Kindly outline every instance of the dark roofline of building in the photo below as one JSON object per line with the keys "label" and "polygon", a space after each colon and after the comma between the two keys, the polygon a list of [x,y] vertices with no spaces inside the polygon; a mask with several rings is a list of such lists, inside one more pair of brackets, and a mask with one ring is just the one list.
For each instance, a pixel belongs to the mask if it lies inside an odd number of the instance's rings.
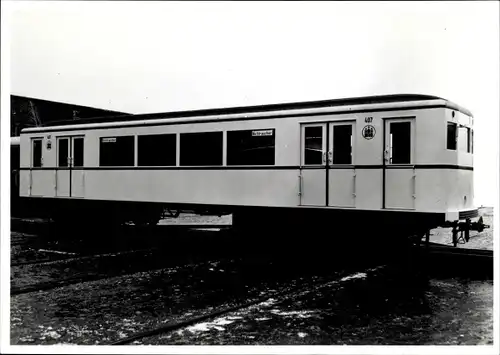
{"label": "dark roofline of building", "polygon": [[125,112],[119,111],[106,109],[90,106],[80,105],[68,102],[59,101],[55,101],[44,99],[28,96],[26,96],[11,94],[11,98],[25,99],[51,104],[70,106],[75,108],[76,109],[80,108],[83,109],[88,109],[95,110],[112,113],[118,115],[131,115],[133,114]]}

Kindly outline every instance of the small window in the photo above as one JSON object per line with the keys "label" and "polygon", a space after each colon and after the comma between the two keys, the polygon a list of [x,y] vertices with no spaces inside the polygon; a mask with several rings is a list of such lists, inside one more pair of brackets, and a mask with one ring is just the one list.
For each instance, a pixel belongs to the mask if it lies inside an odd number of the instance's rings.
{"label": "small window", "polygon": [[468,127],[467,128],[467,151],[468,153],[472,153],[472,129]]}
{"label": "small window", "polygon": [[458,125],[457,149],[464,152],[469,152],[470,154],[470,128],[462,125]]}
{"label": "small window", "polygon": [[134,136],[120,136],[118,137],[104,137],[100,139],[99,166],[134,166]]}
{"label": "small window", "polygon": [[203,132],[201,133],[184,133],[180,135],[180,166],[218,166],[222,165],[223,153],[223,132]]}
{"label": "small window", "polygon": [[470,151],[472,155],[474,151],[474,132],[472,128],[470,131],[470,138],[471,136],[470,142]]}
{"label": "small window", "polygon": [[161,134],[159,135],[148,135],[138,136],[138,166],[176,166],[176,134]]}
{"label": "small window", "polygon": [[411,164],[411,122],[396,122],[390,124],[390,141],[391,156],[390,164]]}
{"label": "small window", "polygon": [[84,139],[82,138],[73,138],[73,166],[76,167],[83,167],[84,153]]}
{"label": "small window", "polygon": [[20,147],[18,146],[11,146],[11,150],[10,154],[11,160],[11,170],[18,169],[19,169],[20,165]]}
{"label": "small window", "polygon": [[262,130],[253,130],[231,131],[227,131],[227,165],[275,165],[275,129],[264,129]]}
{"label": "small window", "polygon": [[68,167],[69,159],[68,161],[69,153],[69,138],[60,138],[56,140],[58,141],[57,142],[58,148],[57,146],[58,154],[58,167]]}
{"label": "small window", "polygon": [[337,125],[333,126],[333,164],[352,164],[352,125],[351,124],[347,125]]}
{"label": "small window", "polygon": [[457,148],[457,125],[456,123],[448,122],[447,127],[447,149],[452,150],[456,150]]}
{"label": "small window", "polygon": [[41,139],[37,139],[32,141],[32,149],[33,153],[32,160],[33,158],[32,165],[34,167],[42,167],[42,141]]}
{"label": "small window", "polygon": [[323,126],[311,126],[309,127],[304,127],[304,165],[321,165],[323,160]]}

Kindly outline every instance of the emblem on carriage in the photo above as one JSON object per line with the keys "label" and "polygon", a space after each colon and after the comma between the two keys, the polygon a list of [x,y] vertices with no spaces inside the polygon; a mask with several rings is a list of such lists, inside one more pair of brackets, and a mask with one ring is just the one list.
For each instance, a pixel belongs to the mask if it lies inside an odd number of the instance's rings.
{"label": "emblem on carriage", "polygon": [[376,132],[375,128],[371,125],[367,125],[363,128],[362,132],[362,136],[366,139],[369,140],[373,138],[374,137]]}

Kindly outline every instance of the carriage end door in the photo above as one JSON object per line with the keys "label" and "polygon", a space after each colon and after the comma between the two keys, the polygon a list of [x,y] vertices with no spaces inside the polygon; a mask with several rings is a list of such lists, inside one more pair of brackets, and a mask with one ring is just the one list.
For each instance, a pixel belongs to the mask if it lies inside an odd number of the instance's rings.
{"label": "carriage end door", "polygon": [[385,178],[384,187],[385,199],[385,204],[384,208],[405,209],[411,210],[415,208],[416,188],[416,178],[414,162],[415,136],[415,123],[414,118],[403,118],[386,119],[385,125],[384,170]]}

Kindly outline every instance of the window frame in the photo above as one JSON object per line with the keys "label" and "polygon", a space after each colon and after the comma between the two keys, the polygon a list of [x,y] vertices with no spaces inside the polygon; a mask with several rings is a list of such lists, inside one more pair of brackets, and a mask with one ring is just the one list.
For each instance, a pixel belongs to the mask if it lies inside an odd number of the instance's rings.
{"label": "window frame", "polygon": [[[60,168],[67,169],[71,167],[70,158],[71,160],[71,137],[69,136],[59,136],[61,137],[56,137],[56,158],[57,168]],[[61,154],[60,143],[65,140],[66,144],[66,157],[65,161],[63,165],[61,165],[60,154]]]}
{"label": "window frame", "polygon": [[[384,123],[385,127],[384,138],[385,142],[384,153],[384,157],[383,161],[386,166],[411,166],[415,164],[416,154],[416,116],[411,116],[409,117],[390,117],[386,118]],[[397,161],[396,163],[394,160],[394,138],[392,130],[393,124],[409,124],[410,129],[409,134],[410,134],[409,151],[407,151],[409,154],[409,161],[408,163]],[[395,150],[399,152],[399,149]]]}
{"label": "window frame", "polygon": [[[181,132],[179,132],[179,146],[178,144],[179,149],[178,154],[179,154],[178,165],[180,167],[219,167],[224,166],[224,152],[225,130],[214,130],[212,131],[210,130],[208,131]],[[218,135],[220,138],[220,156],[218,160],[217,164],[183,164],[183,137],[191,136],[192,137],[196,135],[202,135],[204,134],[209,134]]]}
{"label": "window frame", "polygon": [[[71,168],[83,168],[85,165],[85,137],[83,136],[72,136],[71,139]],[[75,156],[77,155],[75,153],[77,150],[75,146],[76,141],[80,141],[80,139],[82,143],[81,150],[81,165],[78,165],[74,162],[76,162]]]}
{"label": "window frame", "polygon": [[472,153],[472,149],[473,143],[472,139],[473,131],[471,127],[466,127],[467,131],[467,153],[473,154]]}
{"label": "window frame", "polygon": [[474,130],[471,126],[470,134],[471,132],[471,137],[470,142],[471,144],[470,149],[470,153],[473,154],[474,154]]}
{"label": "window frame", "polygon": [[[327,140],[327,132],[329,128],[328,122],[319,122],[321,123],[313,122],[305,122],[301,124],[301,139],[300,147],[301,151],[301,167],[308,167],[312,166],[315,167],[326,166],[327,163],[326,158],[326,151],[328,143]],[[308,150],[307,139],[305,138],[320,138],[319,136],[310,137],[306,137],[306,130],[317,128],[321,130],[321,150],[314,150],[309,148],[310,151],[320,152],[320,162],[311,162],[307,160],[308,155],[307,154]],[[309,154],[309,158],[313,158],[313,156]]]}
{"label": "window frame", "polygon": [[[98,166],[101,167],[135,167],[136,165],[136,161],[135,157],[136,153],[136,135],[132,134],[133,135],[127,135],[104,136],[99,137],[98,161]],[[115,138],[118,142],[118,139],[128,138],[131,139],[133,146],[131,159],[132,163],[130,164],[125,165],[121,164],[122,165],[113,164],[111,165],[102,163],[102,148],[103,140],[105,139],[109,139],[111,138]]]}
{"label": "window frame", "polygon": [[[137,139],[137,143],[135,148],[137,153],[137,167],[174,167],[178,166],[178,159],[177,157],[179,153],[178,144],[180,139],[179,137],[179,133],[175,132],[170,132],[166,133],[161,133],[139,134],[136,135]],[[141,164],[141,153],[140,144],[141,138],[159,137],[162,136],[169,136],[169,137],[173,136],[174,140],[174,144],[173,163],[168,165],[163,164],[149,165]]]}
{"label": "window frame", "polygon": [[[227,130],[225,131],[226,139],[226,145],[225,149],[226,159],[226,166],[276,166],[276,128],[275,127],[271,128],[253,128],[239,129]],[[230,163],[230,156],[229,152],[230,148],[230,140],[229,136],[233,133],[238,133],[249,132],[253,133],[253,131],[272,131],[271,136],[273,140],[272,151],[273,149],[272,163],[261,163],[255,164],[243,163],[239,162],[235,164],[236,163]],[[241,149],[239,151],[241,154]]]}
{"label": "window frame", "polygon": [[[446,132],[446,149],[452,151],[457,151],[458,149],[458,130],[459,128],[457,123],[455,122],[447,121]],[[454,148],[450,148],[449,144],[450,142],[449,126],[454,126],[455,131],[454,144]]]}
{"label": "window frame", "polygon": [[[353,120],[348,121],[337,121],[329,122],[329,130],[330,138],[328,143],[330,147],[328,153],[329,155],[328,162],[330,166],[353,166],[355,159],[355,143],[356,145],[355,136],[355,126],[356,122]],[[350,132],[350,163],[339,163],[334,161],[335,155],[335,127],[343,127],[345,126],[349,126],[351,131]]]}
{"label": "window frame", "polygon": [[[39,168],[43,167],[43,137],[34,137],[32,138],[31,139],[31,167],[34,168]],[[39,165],[35,165],[35,142],[40,142],[40,163]]]}

